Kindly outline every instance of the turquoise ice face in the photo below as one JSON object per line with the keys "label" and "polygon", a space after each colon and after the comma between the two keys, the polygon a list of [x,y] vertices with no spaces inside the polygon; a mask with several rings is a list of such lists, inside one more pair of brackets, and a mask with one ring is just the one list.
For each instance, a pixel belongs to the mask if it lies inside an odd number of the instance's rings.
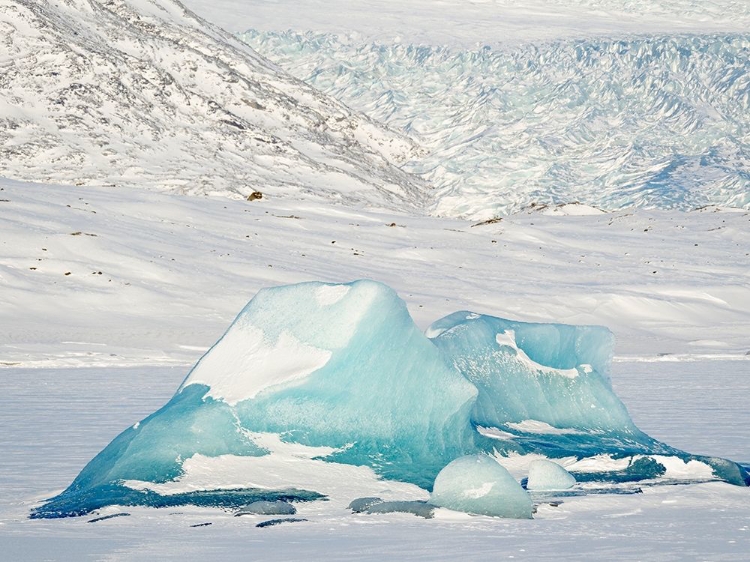
{"label": "turquoise ice face", "polygon": [[[623,404],[612,391],[607,375],[614,344],[613,334],[605,327],[525,323],[467,312],[456,312],[434,323],[427,331],[448,362],[477,387],[479,393],[471,414],[472,423],[488,436],[508,434],[516,436],[511,443],[527,452],[542,452],[549,455],[547,443],[551,441],[563,452],[573,454],[618,451],[622,453],[647,452],[674,452],[656,443],[636,428]],[[505,444],[496,446],[512,446],[507,439]]]}
{"label": "turquoise ice face", "polygon": [[[455,458],[482,452],[495,455],[535,453],[550,457],[585,457],[601,454],[633,459],[625,469],[597,476],[617,481],[659,477],[666,468],[648,455],[672,455],[686,461],[698,459],[654,440],[638,430],[611,389],[606,375],[614,340],[606,328],[522,323],[466,312],[455,313],[433,324],[424,335],[414,324],[403,301],[386,285],[366,280],[344,284],[306,283],[261,290],[247,305],[220,340],[197,362],[172,399],[161,409],[123,432],[86,466],[67,490],[34,511],[31,517],[60,517],[82,514],[109,504],[166,506],[186,503],[238,507],[254,501],[306,501],[322,497],[316,487],[289,483],[274,488],[209,482],[182,492],[159,488],[186,477],[188,460],[259,459],[274,454],[267,443],[290,450],[293,459],[305,450],[312,461],[366,468],[371,475],[431,489],[438,473]],[[742,485],[747,476],[741,466],[719,459],[700,459],[715,476]],[[243,482],[255,482],[251,469],[243,468]]]}

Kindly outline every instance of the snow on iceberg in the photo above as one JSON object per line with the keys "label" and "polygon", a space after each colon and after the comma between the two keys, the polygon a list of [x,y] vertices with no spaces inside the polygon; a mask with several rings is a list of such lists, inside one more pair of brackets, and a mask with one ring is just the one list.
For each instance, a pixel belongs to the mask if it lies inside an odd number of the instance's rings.
{"label": "snow on iceberg", "polygon": [[[609,386],[606,373],[613,343],[612,335],[604,328],[519,323],[471,313],[459,312],[434,323],[425,336],[414,324],[403,301],[386,285],[366,280],[343,284],[305,283],[262,290],[245,307],[221,339],[198,362],[166,406],[120,434],[84,468],[68,489],[33,511],[31,517],[62,517],[84,514],[109,504],[167,506],[191,504],[239,508],[255,501],[310,501],[345,490],[361,495],[380,493],[387,478],[393,500],[422,499],[443,467],[459,457],[485,452],[501,460],[504,455],[531,453],[551,457],[665,455],[699,463],[717,478],[744,485],[748,474],[731,460],[696,458],[654,440],[638,430]],[[650,478],[658,474],[644,463],[625,462],[626,471],[612,472],[612,480]]]}

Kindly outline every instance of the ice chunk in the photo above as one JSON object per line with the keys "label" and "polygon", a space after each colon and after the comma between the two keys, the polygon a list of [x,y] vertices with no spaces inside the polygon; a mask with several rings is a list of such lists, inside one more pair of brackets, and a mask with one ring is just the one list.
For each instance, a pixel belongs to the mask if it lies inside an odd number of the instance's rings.
{"label": "ice chunk", "polygon": [[[471,421],[485,441],[476,441],[489,454],[537,454],[550,458],[575,457],[579,458],[610,454],[623,458],[638,455],[657,455],[674,456],[688,461],[692,456],[653,439],[639,430],[632,421],[624,405],[613,392],[607,376],[614,341],[611,332],[604,327],[524,323],[480,314],[457,312],[434,323],[427,332],[448,361],[478,388],[479,394],[471,414]],[[637,471],[624,475],[612,473],[603,476],[617,480],[624,478],[652,478],[653,470],[639,464]],[[735,483],[743,480],[731,471],[724,471],[717,462],[715,476]]]}
{"label": "ice chunk", "polygon": [[276,515],[292,515],[296,514],[296,509],[294,506],[287,502],[279,500],[275,501],[264,501],[263,500],[253,502],[241,507],[235,515],[237,516],[249,514]]}
{"label": "ice chunk", "polygon": [[[606,328],[522,323],[466,312],[457,313],[433,324],[430,340],[415,326],[403,301],[387,286],[369,280],[344,284],[307,283],[262,290],[248,304],[218,343],[201,359],[166,406],[125,430],[88,464],[66,491],[33,512],[33,517],[59,517],[83,514],[111,504],[169,506],[191,503],[237,508],[253,501],[302,501],[321,498],[320,481],[299,473],[334,462],[359,466],[371,475],[431,488],[435,481],[435,497],[462,498],[477,512],[505,513],[494,496],[501,491],[511,497],[510,481],[488,477],[504,471],[483,456],[459,462],[477,465],[462,475],[450,461],[483,451],[490,454],[537,453],[546,457],[612,455],[620,459],[657,455],[678,457],[684,461],[701,460],[650,438],[638,430],[611,389],[606,374],[613,338]],[[664,465],[635,461],[627,470],[602,475],[613,480],[651,478],[664,475]],[[715,459],[703,463],[715,476],[740,485],[748,481],[747,471],[732,462]],[[295,457],[295,481],[275,482],[273,486],[261,485],[266,475],[290,474],[275,467]],[[253,467],[243,473],[191,472],[190,467],[209,466],[219,458],[221,467]],[[334,465],[332,471],[318,470],[316,474],[353,474]],[[379,488],[353,492],[361,495],[381,493]],[[522,513],[518,497],[509,509]],[[452,476],[438,486],[445,471]],[[276,456],[279,443],[287,454]]]}
{"label": "ice chunk", "polygon": [[[654,458],[646,456],[635,456],[637,457],[625,458],[619,460],[626,465],[620,469],[603,471],[588,471],[581,473],[576,473],[576,479],[580,482],[602,481],[620,483],[635,482],[655,479],[665,475],[666,467]],[[673,457],[660,457],[658,458],[668,459],[673,464],[682,462],[679,458]]]}
{"label": "ice chunk", "polygon": [[389,501],[385,502],[378,502],[367,507],[364,511],[369,514],[405,513],[412,514],[426,519],[430,519],[434,517],[434,506],[422,501]]}
{"label": "ice chunk", "polygon": [[[444,361],[440,353],[415,325],[403,301],[386,285],[370,281],[359,281],[345,285],[307,283],[261,291],[245,308],[227,334],[252,326],[263,331],[265,339],[273,346],[284,333],[308,347],[330,353],[330,359],[300,380],[267,386],[263,391],[236,402],[234,410],[243,428],[252,431],[283,434],[286,440],[313,446],[327,446],[339,449],[326,460],[372,466],[379,474],[428,487],[441,467],[474,446],[469,414],[477,392],[474,386]],[[212,384],[206,375],[195,377],[192,372],[182,388]],[[243,376],[254,379],[253,362],[248,360]],[[223,352],[217,345],[206,357]]]}
{"label": "ice chunk", "polygon": [[574,486],[576,482],[575,478],[564,468],[558,464],[547,460],[538,460],[531,463],[528,476],[527,489],[535,491],[550,491],[565,490]]}
{"label": "ice chunk", "polygon": [[532,502],[528,494],[507,470],[487,455],[470,455],[458,458],[447,465],[438,475],[429,501],[433,505],[474,514],[511,518],[532,518]]}
{"label": "ice chunk", "polygon": [[471,414],[472,422],[486,436],[510,434],[508,439],[494,439],[482,447],[489,453],[537,453],[546,457],[587,456],[607,452],[622,454],[648,453],[677,454],[675,450],[647,436],[634,425],[625,407],[612,390],[607,375],[614,342],[611,332],[604,327],[524,323],[483,315],[458,312],[437,321],[428,329],[433,341],[452,365],[477,387],[479,394]]}
{"label": "ice chunk", "polygon": [[354,500],[349,504],[348,508],[352,510],[355,513],[360,513],[365,512],[371,507],[377,504],[383,503],[384,500],[378,497],[362,497]]}
{"label": "ice chunk", "polygon": [[522,323],[489,316],[457,312],[436,322],[429,328],[429,332],[439,334],[432,340],[444,353],[447,359],[479,389],[479,395],[471,418],[478,426],[502,428],[506,424],[518,424],[534,419],[556,429],[636,431],[624,406],[612,391],[606,376],[614,342],[611,332],[604,327]]}

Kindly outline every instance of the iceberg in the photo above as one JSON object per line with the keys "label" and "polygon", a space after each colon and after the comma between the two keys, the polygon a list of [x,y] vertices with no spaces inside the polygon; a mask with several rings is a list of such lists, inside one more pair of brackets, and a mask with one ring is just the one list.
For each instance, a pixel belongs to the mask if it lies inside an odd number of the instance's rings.
{"label": "iceberg", "polygon": [[447,465],[438,475],[429,502],[436,506],[477,515],[486,515],[507,518],[532,518],[533,503],[529,495],[504,467],[487,455],[470,455],[458,458]]}
{"label": "iceberg", "polygon": [[[388,286],[364,279],[347,284],[305,283],[262,290],[249,302],[219,341],[200,359],[170,401],[158,411],[123,432],[84,468],[68,489],[32,513],[32,517],[57,517],[82,514],[109,504],[173,505],[182,495],[145,491],[132,482],[161,484],[184,477],[184,463],[193,457],[262,456],[271,453],[255,436],[276,433],[283,441],[326,450],[325,461],[371,467],[378,475],[430,488],[437,473],[451,460],[475,448],[469,414],[477,394],[476,387],[443,360],[441,353],[412,321],[404,302]],[[217,505],[240,507],[254,501],[303,501],[322,497],[317,491],[296,489],[269,490],[259,489],[223,491]],[[195,500],[193,491],[182,499],[187,502]]]}
{"label": "iceberg", "polygon": [[[461,484],[501,472],[494,466],[512,455],[553,458],[572,457],[571,471],[579,481],[602,480],[616,482],[684,475],[683,467],[698,467],[698,475],[744,485],[748,480],[746,469],[728,460],[693,456],[656,441],[636,428],[606,378],[614,337],[606,328],[518,322],[462,311],[435,322],[424,335],[414,323],[403,301],[385,284],[362,280],[343,284],[311,282],[260,290],[241,312],[220,340],[198,361],[166,406],[125,430],[87,464],[68,488],[31,512],[32,518],[82,515],[108,505],[174,506],[188,504],[239,509],[255,502],[312,502],[345,487],[353,498],[382,493],[382,480],[390,481],[393,499],[418,500],[431,489],[436,498],[460,495]],[[593,468],[590,459],[609,457],[604,469]],[[479,453],[486,456],[452,465],[452,461]],[[473,470],[462,476],[455,470],[470,465]]]}
{"label": "iceberg", "polygon": [[558,464],[547,460],[536,460],[530,464],[526,489],[533,491],[557,491],[571,489],[576,483],[575,478],[564,468]]}

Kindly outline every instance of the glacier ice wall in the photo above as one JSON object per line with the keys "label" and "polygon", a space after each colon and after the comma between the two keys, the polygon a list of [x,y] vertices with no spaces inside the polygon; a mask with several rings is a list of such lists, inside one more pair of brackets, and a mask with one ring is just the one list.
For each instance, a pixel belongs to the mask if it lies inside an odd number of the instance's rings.
{"label": "glacier ice wall", "polygon": [[750,34],[675,35],[570,40],[500,48],[484,47],[470,50],[442,47],[368,43],[328,34],[248,31],[239,37],[304,81],[418,140],[430,153],[410,161],[405,168],[426,178],[437,188],[432,213],[478,219],[514,212],[531,205],[579,202],[608,209],[636,206],[687,210],[709,204],[750,208]]}
{"label": "glacier ice wall", "polygon": [[[244,482],[260,482],[246,471],[267,470],[275,462],[300,464],[299,452],[283,459],[274,448],[313,451],[311,471],[326,462],[365,467],[373,477],[408,482],[429,490],[443,468],[457,458],[482,452],[500,457],[513,453],[578,458],[607,454],[632,460],[619,471],[582,478],[625,481],[661,476],[667,469],[650,455],[671,455],[687,461],[700,459],[669,447],[638,431],[605,378],[614,340],[606,328],[524,323],[459,311],[433,324],[425,335],[416,327],[404,303],[390,287],[367,279],[345,284],[305,283],[262,290],[250,301],[223,336],[197,363],[171,400],[158,411],[125,430],[88,464],[68,488],[32,513],[32,517],[61,517],[83,514],[109,504],[167,506],[192,504],[237,507],[256,501],[306,501],[323,497],[313,486],[291,485],[278,489],[262,484],[237,486],[238,480],[220,481],[220,474],[181,485],[193,465],[212,460],[243,471]],[[709,475],[742,485],[747,476],[737,464],[720,459],[701,459]],[[246,463],[263,457],[265,463]]]}

